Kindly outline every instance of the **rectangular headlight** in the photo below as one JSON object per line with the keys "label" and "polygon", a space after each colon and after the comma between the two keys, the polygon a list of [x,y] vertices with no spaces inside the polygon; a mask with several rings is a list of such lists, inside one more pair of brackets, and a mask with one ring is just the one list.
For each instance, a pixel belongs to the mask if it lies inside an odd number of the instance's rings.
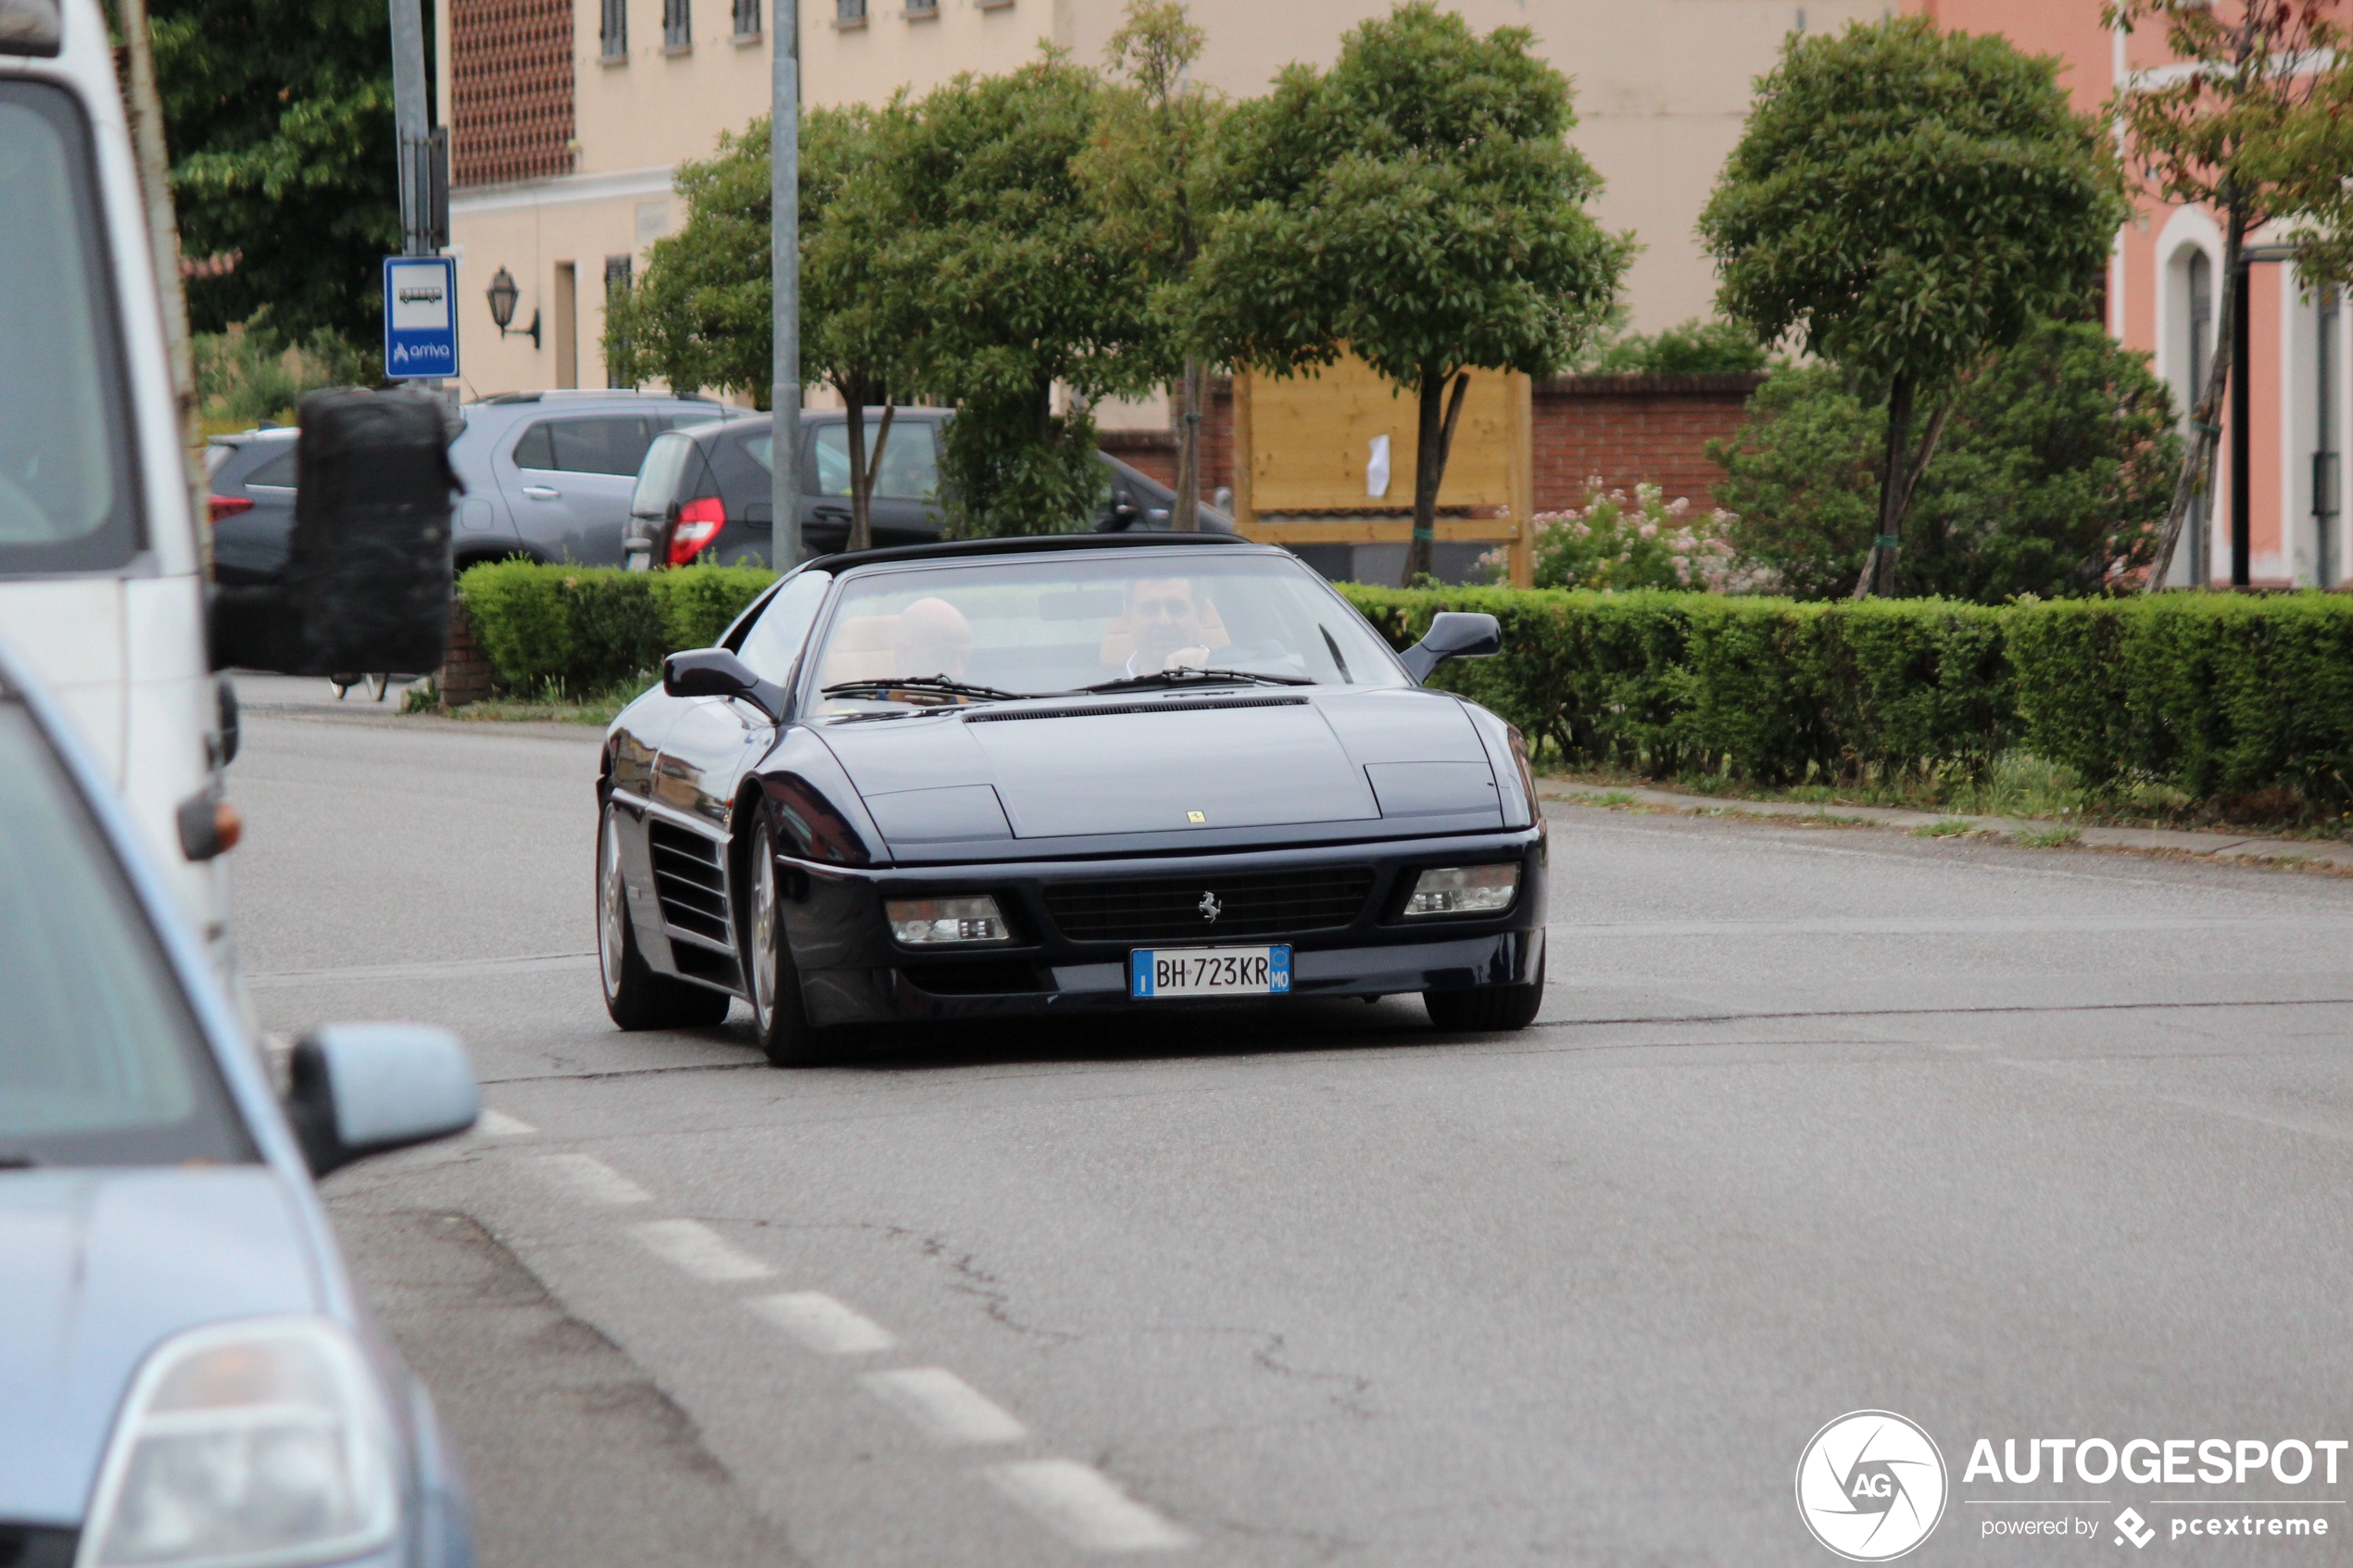
{"label": "rectangular headlight", "polygon": [[1420,872],[1403,911],[1406,919],[1498,913],[1508,909],[1516,897],[1519,870],[1517,863],[1428,869]]}
{"label": "rectangular headlight", "polygon": [[993,897],[984,897],[886,901],[886,912],[895,939],[903,945],[914,946],[976,945],[1009,941],[1012,936]]}

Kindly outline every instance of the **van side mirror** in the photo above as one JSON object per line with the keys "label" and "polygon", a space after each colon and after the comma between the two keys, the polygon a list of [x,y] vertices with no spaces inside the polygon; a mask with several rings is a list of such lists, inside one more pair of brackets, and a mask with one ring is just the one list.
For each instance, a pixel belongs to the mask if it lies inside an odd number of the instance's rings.
{"label": "van side mirror", "polygon": [[1503,644],[1498,621],[1491,614],[1464,612],[1441,612],[1434,617],[1430,627],[1419,642],[1403,652],[1401,659],[1417,682],[1424,682],[1440,664],[1454,658],[1483,658],[1501,653]]}
{"label": "van side mirror", "polygon": [[673,654],[663,661],[663,689],[666,695],[681,697],[715,696],[745,701],[761,712],[773,723],[782,722],[786,696],[782,687],[761,679],[729,650],[716,647]]}
{"label": "van side mirror", "polygon": [[212,599],[209,627],[214,668],[244,667],[307,676],[352,671],[421,673],[438,669],[446,657],[452,590],[451,500],[460,485],[448,461],[447,445],[462,428],[446,406],[424,395],[340,389],[311,394],[301,402],[296,510],[286,571],[278,583],[222,587]]}
{"label": "van side mirror", "polygon": [[480,1096],[472,1071],[456,1037],[444,1030],[408,1024],[365,1023],[324,1026],[296,1043],[285,1109],[313,1175],[321,1176],[361,1158],[459,1134],[472,1127],[480,1114]]}

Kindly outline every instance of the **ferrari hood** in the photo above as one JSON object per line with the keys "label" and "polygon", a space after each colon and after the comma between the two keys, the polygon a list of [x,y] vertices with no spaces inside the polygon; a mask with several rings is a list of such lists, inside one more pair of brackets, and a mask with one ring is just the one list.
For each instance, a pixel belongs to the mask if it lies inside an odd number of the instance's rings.
{"label": "ferrari hood", "polygon": [[306,1234],[276,1173],[264,1165],[199,1170],[34,1171],[0,1173],[0,1519],[62,1525],[80,1524],[119,1407],[140,1361],[161,1341],[182,1329],[233,1318],[317,1311],[321,1290]]}
{"label": "ferrari hood", "polygon": [[1247,688],[998,705],[890,721],[832,723],[822,731],[895,850],[991,839],[1039,840],[1218,829],[1377,822],[1385,817],[1470,814],[1464,826],[1501,826],[1494,781],[1476,730],[1456,698],[1418,689],[1340,691]]}

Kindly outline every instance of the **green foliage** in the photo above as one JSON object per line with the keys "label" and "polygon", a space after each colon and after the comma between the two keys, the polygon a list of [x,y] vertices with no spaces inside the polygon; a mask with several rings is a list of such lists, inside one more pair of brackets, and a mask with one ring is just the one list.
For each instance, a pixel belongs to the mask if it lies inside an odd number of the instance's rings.
{"label": "green foliage", "polygon": [[299,345],[289,344],[268,326],[266,315],[256,324],[218,333],[196,333],[192,339],[200,420],[213,433],[242,430],[266,421],[292,423],[301,395],[325,387],[372,383],[381,378],[380,354],[359,351],[334,332],[321,329]]}
{"label": "green foliage", "polygon": [[1447,452],[1440,402],[1457,372],[1475,367],[1546,374],[1567,361],[1608,307],[1631,244],[1604,234],[1584,207],[1600,181],[1566,138],[1574,122],[1568,81],[1529,50],[1532,33],[1507,26],[1478,38],[1457,16],[1416,0],[1350,31],[1329,72],[1302,63],[1286,68],[1268,96],[1238,106],[1227,124],[1218,215],[1187,290],[1205,356],[1283,377],[1333,363],[1351,351],[1419,402],[1414,527],[1406,576],[1429,570],[1428,543]]}
{"label": "green foliage", "polygon": [[1827,34],[1793,35],[1779,66],[1759,82],[1745,130],[1699,223],[1721,272],[1720,307],[1765,343],[1795,332],[1806,351],[1885,384],[1902,376],[1930,389],[1961,375],[1985,349],[2015,342],[2035,317],[2063,314],[2106,261],[2111,234],[2126,214],[2096,121],[2071,112],[2053,58],[2024,56],[1998,35],[1942,32],[1922,18],[1899,18]]}
{"label": "green foliage", "polygon": [[[1904,525],[1899,583],[1904,591],[1995,603],[2017,595],[2058,597],[2115,591],[2146,570],[2180,458],[2170,394],[2141,354],[2120,348],[2095,323],[2043,321],[1960,386],[1942,440],[1919,485]],[[1884,443],[1885,408],[1854,391],[1854,379],[1827,365],[1784,368],[1751,396],[1748,423],[1731,439],[1709,444],[1709,456],[1728,471],[1716,495],[1735,516],[1727,532],[1742,564],[1799,599],[1836,597],[1855,583],[1876,531],[1877,455]]]}
{"label": "green foliage", "polygon": [[[686,219],[677,231],[656,241],[628,295],[609,300],[603,348],[614,378],[629,385],[658,378],[678,391],[711,389],[751,395],[761,408],[770,406],[773,361],[772,215],[770,123],[763,116],[740,133],[723,132],[712,158],[682,163],[673,182],[685,204]],[[823,169],[828,139],[812,126],[804,126],[804,154]]]}
{"label": "green foliage", "polygon": [[[1988,809],[2018,797],[2046,803],[2083,786],[2099,793],[2161,785],[2197,800],[2230,802],[2271,794],[2275,807],[2339,810],[2353,803],[2353,603],[2339,596],[2187,596],[1984,606],[1928,599],[1820,603],[1684,593],[1616,594],[1485,588],[1409,591],[1346,585],[1340,590],[1399,647],[1415,641],[1439,609],[1485,610],[1504,623],[1503,655],[1442,666],[1437,682],[1493,708],[1573,765],[1625,768],[1660,778],[1702,773],[1760,785],[1951,772],[1980,781]],[[2040,759],[2020,778],[2019,751]]]}
{"label": "green foliage", "polygon": [[1745,327],[1727,320],[1694,319],[1654,334],[1625,333],[1597,346],[1576,361],[1576,370],[1584,373],[1655,375],[1747,374],[1766,369],[1768,353]]}
{"label": "green foliage", "polygon": [[484,648],[499,689],[591,696],[656,670],[669,652],[709,646],[774,576],[759,569],[695,567],[651,573],[539,564],[516,559],[473,567],[460,578],[458,589],[476,642]]}
{"label": "green foliage", "polygon": [[381,337],[379,261],[399,245],[389,42],[384,6],[360,0],[157,0],[149,12],[182,245],[189,257],[240,256],[226,275],[192,278],[187,288],[192,325],[197,332],[219,332],[269,309],[269,324],[293,341],[307,342],[322,330],[360,344]]}
{"label": "green foliage", "polygon": [[[1722,511],[1704,520],[1690,519],[1688,499],[1666,502],[1657,484],[1638,484],[1630,498],[1623,490],[1604,490],[1598,480],[1589,483],[1584,507],[1535,516],[1534,574],[1536,587],[1616,590],[1729,586],[1726,559],[1731,549],[1714,533],[1731,519]],[[1507,565],[1500,550],[1483,558],[1500,583]]]}

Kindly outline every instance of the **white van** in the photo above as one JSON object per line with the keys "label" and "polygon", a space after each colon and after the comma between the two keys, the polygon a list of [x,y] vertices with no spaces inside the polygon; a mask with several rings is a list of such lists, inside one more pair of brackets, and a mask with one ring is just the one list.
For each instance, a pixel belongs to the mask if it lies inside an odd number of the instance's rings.
{"label": "white van", "polygon": [[[161,288],[105,19],[96,0],[0,0],[0,638],[45,683],[117,785],[189,914],[225,969],[231,968],[220,852],[233,819],[222,810],[222,772],[236,744],[233,696],[216,673],[215,650],[234,650],[245,664],[314,673],[303,625],[352,621],[351,583],[331,584],[341,599],[326,607],[313,584],[222,596],[210,591],[171,383]],[[440,491],[437,560],[406,538],[362,541],[365,570],[417,565],[394,612],[359,617],[402,646],[399,663],[372,662],[345,636],[336,669],[414,668],[420,646],[436,646],[447,615],[447,492]],[[344,521],[326,499],[306,534],[314,562],[342,547]],[[350,483],[321,486],[322,495],[368,494]],[[437,447],[430,454],[436,484],[447,467]],[[381,461],[364,478],[382,488]]]}

